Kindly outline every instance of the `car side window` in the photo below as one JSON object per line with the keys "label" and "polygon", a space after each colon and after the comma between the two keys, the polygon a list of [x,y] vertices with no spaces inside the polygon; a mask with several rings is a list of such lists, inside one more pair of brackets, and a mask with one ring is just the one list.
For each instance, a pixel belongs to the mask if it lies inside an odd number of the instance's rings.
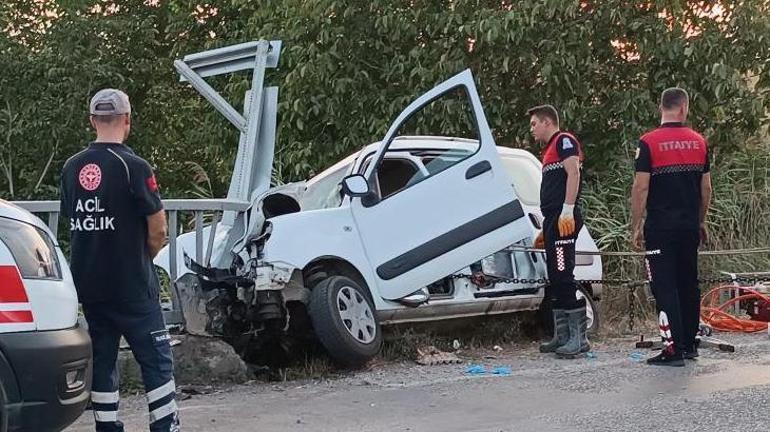
{"label": "car side window", "polygon": [[377,175],[381,196],[385,198],[390,196],[405,188],[411,179],[419,176],[420,170],[412,161],[399,158],[386,159],[377,171]]}
{"label": "car side window", "polygon": [[[370,178],[371,187],[378,195],[379,200],[384,200],[416,185],[428,178],[438,175],[476,153],[480,147],[478,130],[466,90],[459,88],[443,94],[414,113],[407,121],[400,125],[396,134]],[[361,168],[364,173],[370,161],[365,161]]]}
{"label": "car side window", "polygon": [[[373,182],[372,188],[379,197],[386,198],[411,185],[415,181],[426,177],[420,159],[409,156],[409,152],[400,151],[387,155],[381,165]],[[361,171],[365,171],[368,166],[371,162],[373,155],[369,155],[366,160],[362,163]]]}

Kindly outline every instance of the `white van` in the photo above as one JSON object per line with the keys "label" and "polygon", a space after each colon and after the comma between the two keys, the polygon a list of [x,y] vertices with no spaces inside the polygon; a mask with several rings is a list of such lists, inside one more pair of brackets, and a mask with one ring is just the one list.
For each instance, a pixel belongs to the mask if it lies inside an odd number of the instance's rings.
{"label": "white van", "polygon": [[25,210],[0,199],[0,432],[13,431],[47,432],[63,430],[78,418],[87,406],[90,397],[92,358],[91,341],[85,328],[78,320],[78,300],[73,280],[66,261],[53,235],[42,221]]}

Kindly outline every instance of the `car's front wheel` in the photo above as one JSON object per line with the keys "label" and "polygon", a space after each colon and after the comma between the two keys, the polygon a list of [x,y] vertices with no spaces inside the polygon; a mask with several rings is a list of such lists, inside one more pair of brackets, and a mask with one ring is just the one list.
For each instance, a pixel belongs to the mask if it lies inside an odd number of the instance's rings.
{"label": "car's front wheel", "polygon": [[375,309],[368,290],[346,276],[330,276],[318,282],[312,290],[309,306],[309,311],[315,333],[331,358],[343,365],[350,367],[359,367],[379,353],[382,343],[381,329],[374,313]]}

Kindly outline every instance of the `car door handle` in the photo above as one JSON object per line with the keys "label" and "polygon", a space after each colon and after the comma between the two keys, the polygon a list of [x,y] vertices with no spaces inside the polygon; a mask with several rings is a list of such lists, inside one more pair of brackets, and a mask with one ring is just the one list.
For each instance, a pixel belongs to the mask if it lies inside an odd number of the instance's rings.
{"label": "car door handle", "polygon": [[492,167],[490,162],[485,160],[477,163],[471,166],[466,172],[465,178],[470,179],[474,178],[486,172],[491,171]]}

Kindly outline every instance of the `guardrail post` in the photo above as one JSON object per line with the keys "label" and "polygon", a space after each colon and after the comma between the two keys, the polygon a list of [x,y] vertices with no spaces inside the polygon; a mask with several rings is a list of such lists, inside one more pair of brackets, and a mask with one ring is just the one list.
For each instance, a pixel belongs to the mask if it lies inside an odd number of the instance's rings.
{"label": "guardrail post", "polygon": [[195,222],[196,244],[196,250],[195,261],[201,264],[203,256],[203,238],[202,234],[203,228],[203,211],[195,211]]}
{"label": "guardrail post", "polygon": [[53,211],[48,213],[48,226],[55,238],[59,237],[58,236],[58,229],[59,213],[58,211],[54,212]]}
{"label": "guardrail post", "polygon": [[207,267],[211,265],[211,259],[216,231],[218,225],[220,213],[215,211],[212,218],[212,222],[209,235],[207,247],[204,264]]}
{"label": "guardrail post", "polygon": [[172,209],[169,213],[169,218],[168,222],[169,226],[168,234],[169,238],[169,275],[172,281],[176,280],[177,274],[177,225],[177,211]]}

